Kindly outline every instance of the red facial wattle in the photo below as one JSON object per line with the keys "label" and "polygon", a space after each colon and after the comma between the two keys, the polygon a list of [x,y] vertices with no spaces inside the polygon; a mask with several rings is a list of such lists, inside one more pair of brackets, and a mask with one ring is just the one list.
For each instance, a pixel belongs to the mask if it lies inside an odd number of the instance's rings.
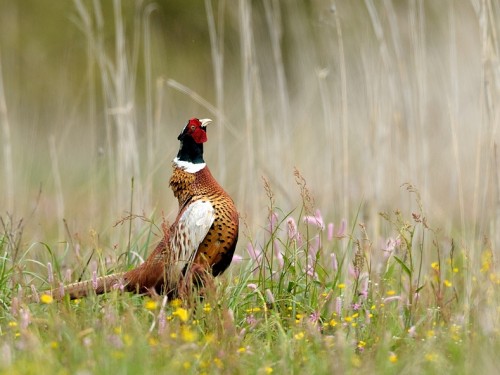
{"label": "red facial wattle", "polygon": [[199,119],[193,118],[189,120],[189,122],[187,126],[188,128],[188,132],[196,143],[200,144],[206,142],[207,138],[206,131],[202,128],[202,124]]}

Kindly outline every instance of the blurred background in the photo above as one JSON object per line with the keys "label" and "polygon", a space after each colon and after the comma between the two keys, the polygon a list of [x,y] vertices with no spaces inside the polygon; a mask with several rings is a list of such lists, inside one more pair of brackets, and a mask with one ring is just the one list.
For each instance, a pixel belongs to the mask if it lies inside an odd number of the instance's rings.
{"label": "blurred background", "polygon": [[[0,0],[0,216],[26,223],[24,241],[56,244],[78,235],[85,238],[92,229],[101,235],[105,247],[121,242],[128,229],[112,225],[130,212],[161,220],[161,212],[172,221],[178,206],[168,186],[172,159],[178,150],[177,136],[190,117],[213,118],[204,155],[214,175],[235,200],[250,234],[266,222],[268,202],[262,177],[267,179],[275,194],[276,206],[285,212],[302,207],[295,167],[305,179],[315,204],[327,221],[354,220],[365,223],[370,235],[378,236],[386,232],[378,211],[413,210],[416,202],[401,185],[409,182],[419,190],[429,223],[467,242],[467,238],[489,238],[500,244],[499,140],[500,106],[500,4],[492,0],[394,1],[390,0],[290,1],[265,0],[213,1],[100,1]],[[139,232],[146,224],[136,219],[132,229]]]}

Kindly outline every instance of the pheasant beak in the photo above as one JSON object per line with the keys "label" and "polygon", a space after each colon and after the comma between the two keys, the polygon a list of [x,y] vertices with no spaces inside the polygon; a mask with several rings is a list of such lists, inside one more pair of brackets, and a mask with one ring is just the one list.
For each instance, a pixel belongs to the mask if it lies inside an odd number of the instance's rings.
{"label": "pheasant beak", "polygon": [[212,120],[210,119],[200,119],[201,124],[202,128],[204,128],[208,125],[212,123]]}

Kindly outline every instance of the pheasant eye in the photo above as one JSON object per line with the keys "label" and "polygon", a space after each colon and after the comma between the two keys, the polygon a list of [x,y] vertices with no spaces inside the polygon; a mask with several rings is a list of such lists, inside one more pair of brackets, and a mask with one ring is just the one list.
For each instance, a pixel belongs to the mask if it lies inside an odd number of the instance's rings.
{"label": "pheasant eye", "polygon": [[192,132],[193,131],[195,130],[195,126],[193,124],[191,127]]}

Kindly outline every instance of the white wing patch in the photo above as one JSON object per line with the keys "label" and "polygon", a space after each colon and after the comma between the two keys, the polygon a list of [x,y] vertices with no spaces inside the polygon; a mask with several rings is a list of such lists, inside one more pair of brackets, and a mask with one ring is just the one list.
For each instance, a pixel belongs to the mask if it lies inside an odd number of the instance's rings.
{"label": "white wing patch", "polygon": [[215,219],[215,215],[213,205],[208,201],[198,200],[188,205],[179,220],[176,230],[172,239],[172,248],[178,256],[176,268],[179,272],[184,268],[186,264],[192,262],[199,247],[203,240],[206,236]]}

